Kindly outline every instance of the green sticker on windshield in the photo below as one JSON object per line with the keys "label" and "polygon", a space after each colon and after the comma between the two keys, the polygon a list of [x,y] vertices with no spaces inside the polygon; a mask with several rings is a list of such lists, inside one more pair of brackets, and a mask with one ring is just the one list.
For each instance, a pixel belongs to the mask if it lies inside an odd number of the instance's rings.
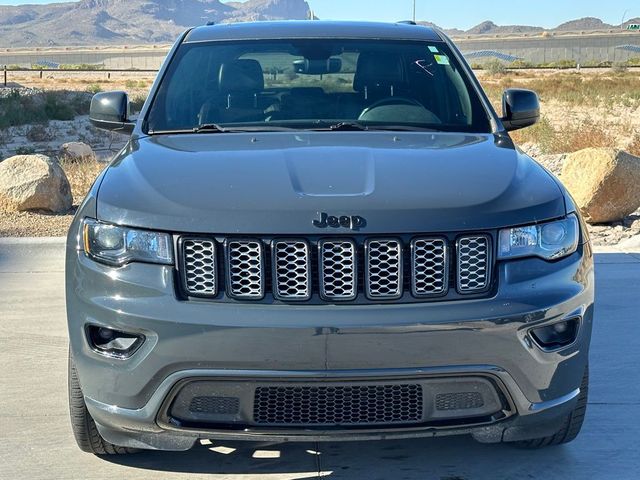
{"label": "green sticker on windshield", "polygon": [[430,52],[434,53],[438,53],[438,51],[437,47],[433,46],[428,46],[428,48],[430,51]]}
{"label": "green sticker on windshield", "polygon": [[450,65],[450,63],[448,57],[444,55],[441,55],[437,54],[439,55],[434,55],[434,58],[438,64],[443,65]]}

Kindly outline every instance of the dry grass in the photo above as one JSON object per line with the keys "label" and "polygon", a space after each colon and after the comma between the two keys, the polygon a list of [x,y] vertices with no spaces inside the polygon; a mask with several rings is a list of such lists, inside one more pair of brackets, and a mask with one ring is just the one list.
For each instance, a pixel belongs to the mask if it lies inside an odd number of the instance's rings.
{"label": "dry grass", "polygon": [[627,151],[633,155],[640,157],[640,133],[639,133],[637,134],[636,134],[627,148]]}
{"label": "dry grass", "polygon": [[597,124],[589,120],[576,124],[570,123],[555,127],[551,123],[546,117],[542,117],[541,121],[533,127],[513,132],[512,136],[517,144],[532,143],[538,144],[543,154],[571,153],[585,148],[598,147],[612,147],[612,139],[607,133],[607,125]]}
{"label": "dry grass", "polygon": [[93,160],[77,161],[73,161],[62,158],[60,163],[70,183],[74,204],[77,205],[83,200],[94,181],[101,171],[105,168],[105,164]]}

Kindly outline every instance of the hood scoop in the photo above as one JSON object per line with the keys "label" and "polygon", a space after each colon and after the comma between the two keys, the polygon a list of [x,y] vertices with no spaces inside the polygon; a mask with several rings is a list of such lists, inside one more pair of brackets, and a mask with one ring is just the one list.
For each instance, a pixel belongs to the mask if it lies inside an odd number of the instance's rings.
{"label": "hood scoop", "polygon": [[345,149],[327,149],[323,150],[313,149],[303,149],[303,151],[285,151],[285,161],[291,184],[293,189],[298,195],[314,197],[354,197],[371,195],[375,188],[375,162],[370,151],[357,149],[349,151],[348,158],[345,158]]}

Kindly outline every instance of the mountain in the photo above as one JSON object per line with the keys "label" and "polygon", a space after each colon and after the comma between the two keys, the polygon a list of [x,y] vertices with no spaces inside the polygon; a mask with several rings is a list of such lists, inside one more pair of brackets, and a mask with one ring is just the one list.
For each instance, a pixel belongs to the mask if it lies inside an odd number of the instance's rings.
{"label": "mountain", "polygon": [[[171,43],[185,28],[210,22],[221,23],[248,21],[296,19],[308,19],[312,13],[308,2],[304,0],[249,0],[244,2],[236,1],[224,3],[218,0],[81,0],[77,2],[38,5],[0,6],[0,47],[21,47],[91,45],[136,45],[152,43]],[[465,31],[455,28],[441,29],[450,36],[511,35],[537,34],[544,32],[592,31],[619,28],[592,16],[566,22],[553,29],[523,25],[499,25],[487,20]],[[421,20],[420,25],[439,27],[431,22]],[[640,19],[631,19],[624,23],[640,23]]]}
{"label": "mountain", "polygon": [[593,17],[586,17],[566,22],[558,26],[555,30],[562,31],[581,31],[586,30],[609,29],[614,28],[614,26],[609,24],[604,23],[601,19]]}
{"label": "mountain", "polygon": [[309,4],[304,0],[249,0],[245,2],[222,3],[218,0],[82,0],[78,2],[15,6],[0,6],[0,47],[71,45],[172,43],[180,33],[190,26],[201,25],[211,21],[218,23],[270,20],[305,19],[311,14]]}

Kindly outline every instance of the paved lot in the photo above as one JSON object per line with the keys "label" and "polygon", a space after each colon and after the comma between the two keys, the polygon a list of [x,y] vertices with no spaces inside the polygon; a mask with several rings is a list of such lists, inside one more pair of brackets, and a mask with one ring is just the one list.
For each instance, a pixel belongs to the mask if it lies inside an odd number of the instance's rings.
{"label": "paved lot", "polygon": [[79,452],[71,438],[66,405],[66,361],[67,345],[64,306],[62,247],[60,243],[14,244],[0,239],[0,441],[0,479],[156,479],[173,478],[258,479],[299,479],[325,476],[331,479],[436,479],[440,480],[523,479],[608,479],[623,480],[640,478],[640,373],[640,254],[600,253],[597,258],[597,305],[592,354],[592,387],[586,423],[582,435],[571,445],[537,451],[522,451],[506,445],[480,445],[467,438],[453,438],[342,444],[250,444],[231,442],[204,444],[187,453],[145,453],[132,457],[104,460]]}

